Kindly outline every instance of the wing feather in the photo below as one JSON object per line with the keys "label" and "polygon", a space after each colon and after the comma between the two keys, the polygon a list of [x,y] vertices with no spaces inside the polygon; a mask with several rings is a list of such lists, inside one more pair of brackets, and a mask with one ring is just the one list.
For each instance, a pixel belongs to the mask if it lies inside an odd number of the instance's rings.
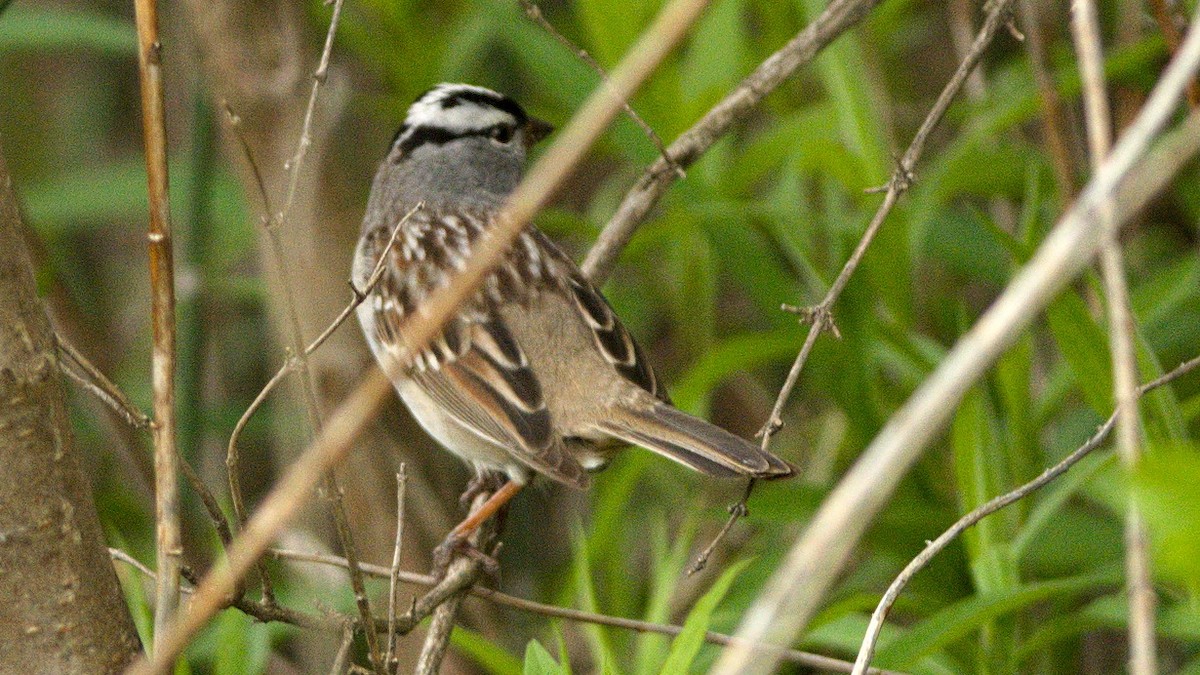
{"label": "wing feather", "polygon": [[[519,264],[505,266],[484,282],[484,289],[464,305],[433,342],[414,356],[408,366],[408,377],[450,415],[482,437],[509,450],[517,460],[559,482],[582,488],[589,482],[580,464],[568,454],[556,433],[541,387],[523,350],[496,309],[497,303],[530,292],[532,271],[538,270],[536,245],[515,247]],[[408,223],[400,245],[391,250],[392,260],[373,292],[375,339],[387,349],[401,350],[401,324],[434,287],[445,284],[470,250],[472,241],[488,227],[476,219],[487,216],[468,214],[444,215],[424,210]],[[367,236],[368,253],[377,258],[391,234],[381,227]]]}

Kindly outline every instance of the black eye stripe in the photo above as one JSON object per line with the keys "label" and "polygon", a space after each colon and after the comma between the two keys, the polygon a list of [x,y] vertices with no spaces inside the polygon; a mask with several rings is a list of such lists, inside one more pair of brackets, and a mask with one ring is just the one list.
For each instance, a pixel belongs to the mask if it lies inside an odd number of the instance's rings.
{"label": "black eye stripe", "polygon": [[515,132],[515,126],[507,124],[496,124],[484,128],[461,131],[429,126],[423,126],[412,129],[410,134],[408,125],[403,125],[393,141],[393,145],[399,143],[398,148],[404,156],[408,154],[418,147],[427,144],[441,145],[459,139],[471,137],[490,137],[506,134],[510,136]]}

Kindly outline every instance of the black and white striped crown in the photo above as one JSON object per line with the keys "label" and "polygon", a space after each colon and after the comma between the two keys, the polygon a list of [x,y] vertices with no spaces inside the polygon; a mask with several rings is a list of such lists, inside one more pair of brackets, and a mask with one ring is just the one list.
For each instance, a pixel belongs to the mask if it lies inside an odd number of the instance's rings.
{"label": "black and white striped crown", "polygon": [[523,108],[511,98],[487,88],[466,84],[442,83],[421,94],[409,108],[405,121],[394,138],[393,145],[406,154],[421,145],[428,143],[442,144],[461,138],[473,136],[510,137],[517,128],[526,124],[529,119]]}

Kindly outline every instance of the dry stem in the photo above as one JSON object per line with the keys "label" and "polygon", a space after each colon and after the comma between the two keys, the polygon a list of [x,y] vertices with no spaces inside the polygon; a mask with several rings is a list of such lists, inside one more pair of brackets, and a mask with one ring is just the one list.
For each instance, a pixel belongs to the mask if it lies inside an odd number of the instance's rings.
{"label": "dry stem", "polygon": [[[308,149],[312,143],[312,124],[320,91],[327,76],[333,42],[338,26],[344,0],[334,0],[332,13],[318,67],[313,75],[309,98],[296,151],[284,168],[290,176],[285,200],[280,211],[267,220],[265,228],[281,290],[290,331],[291,348],[301,380],[301,390],[312,435],[319,434],[322,427],[320,408],[312,377],[280,231],[290,219],[301,172]],[[362,576],[356,564],[358,556],[343,498],[343,491],[335,474],[331,470],[323,476],[323,491],[329,503],[340,547],[350,562],[349,575],[361,621],[366,626],[373,622]],[[370,659],[376,675],[388,675],[374,631],[366,631],[365,635]],[[260,566],[260,575],[266,580],[267,574]]]}
{"label": "dry stem", "polygon": [[155,649],[161,644],[159,638],[174,615],[179,602],[179,572],[182,549],[179,513],[174,392],[175,376],[175,315],[174,278],[169,203],[163,80],[156,0],[135,0],[135,11],[138,39],[139,73],[145,154],[150,209],[149,246],[153,343],[152,354],[153,399],[155,420],[153,427],[155,478],[156,560],[161,574],[157,577],[155,599]]}
{"label": "dry stem", "polygon": [[[1134,327],[1118,232],[1112,225],[1112,204],[1103,204],[1099,214],[1107,234],[1101,244],[1101,272],[1107,298],[1115,395],[1119,453],[1126,470],[1133,470],[1141,456],[1140,417],[1137,405],[1137,368],[1134,341]],[[1130,672],[1134,675],[1152,675],[1157,672],[1155,641],[1155,615],[1156,598],[1150,575],[1150,559],[1146,530],[1137,505],[1130,495],[1125,526],[1125,555],[1129,610]],[[1110,116],[1103,70],[1103,56],[1096,8],[1090,0],[1077,0],[1073,3],[1072,28],[1084,89],[1084,104],[1088,136],[1089,156],[1093,168],[1099,165],[1108,153],[1111,145]]]}
{"label": "dry stem", "polygon": [[133,403],[129,399],[119,387],[108,378],[92,363],[59,333],[54,334],[60,357],[60,365],[62,372],[78,383],[87,391],[113,410],[132,427],[136,429],[144,429],[152,427],[152,420]]}
{"label": "dry stem", "polygon": [[396,522],[396,530],[391,571],[389,575],[388,625],[385,663],[390,673],[393,668],[393,660],[395,652],[396,630],[396,616],[402,545],[403,541],[406,483],[407,478],[405,464],[401,462],[396,478],[397,493]]}

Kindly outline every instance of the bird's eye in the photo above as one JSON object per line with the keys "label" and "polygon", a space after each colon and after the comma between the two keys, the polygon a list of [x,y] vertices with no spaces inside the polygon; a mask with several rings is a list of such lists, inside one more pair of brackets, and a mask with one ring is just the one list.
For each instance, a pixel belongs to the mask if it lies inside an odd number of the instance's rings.
{"label": "bird's eye", "polygon": [[491,130],[489,137],[501,144],[507,144],[512,140],[514,132],[512,127],[502,125],[498,125]]}

